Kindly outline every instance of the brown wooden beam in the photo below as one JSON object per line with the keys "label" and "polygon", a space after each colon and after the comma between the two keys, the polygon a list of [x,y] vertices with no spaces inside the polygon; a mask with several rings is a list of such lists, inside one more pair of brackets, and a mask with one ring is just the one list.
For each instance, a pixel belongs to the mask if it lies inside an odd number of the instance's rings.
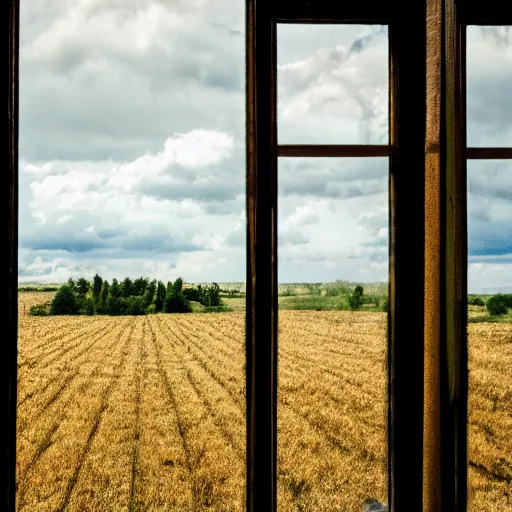
{"label": "brown wooden beam", "polygon": [[509,2],[504,0],[457,0],[458,15],[462,24],[469,25],[512,25],[512,12]]}
{"label": "brown wooden beam", "polygon": [[389,297],[387,365],[388,377],[388,509],[393,512],[408,512],[422,509],[423,412],[423,305],[422,300],[424,285],[424,200],[425,136],[426,82],[425,73],[426,37],[425,27],[426,1],[417,1],[413,9],[400,9],[389,26],[390,90],[390,148],[389,201]]}
{"label": "brown wooden beam", "polygon": [[247,458],[246,475],[246,512],[275,512],[277,505],[277,302],[278,295],[277,280],[277,167],[276,102],[276,26],[270,15],[271,0],[246,0],[246,214],[247,224],[246,317],[246,424],[247,428],[246,447]]}
{"label": "brown wooden beam", "polygon": [[8,29],[5,33],[8,37],[8,110],[7,165],[2,175],[1,200],[2,222],[2,253],[0,266],[1,278],[2,350],[2,415],[4,427],[2,438],[2,473],[0,479],[2,483],[1,509],[10,512],[15,512],[16,454],[16,420],[18,312],[17,307],[18,257],[18,141],[19,97],[19,0],[9,0],[8,13]]}
{"label": "brown wooden beam", "polygon": [[457,17],[455,0],[429,0],[427,17],[427,107],[425,214],[425,374],[424,465],[423,512],[465,512],[467,500],[467,234],[465,153],[464,54],[464,30]]}
{"label": "brown wooden beam", "polygon": [[361,0],[357,2],[337,2],[330,0],[274,0],[272,15],[275,21],[286,23],[333,23],[356,24],[387,24],[391,18],[392,0]]}
{"label": "brown wooden beam", "polygon": [[299,144],[295,145],[278,145],[278,157],[338,157],[342,158],[347,157],[353,158],[372,157],[389,157],[395,148],[388,145],[303,145]]}
{"label": "brown wooden beam", "polygon": [[487,160],[498,159],[512,159],[512,147],[508,148],[503,147],[485,148],[471,147],[466,149],[466,159],[483,159]]}

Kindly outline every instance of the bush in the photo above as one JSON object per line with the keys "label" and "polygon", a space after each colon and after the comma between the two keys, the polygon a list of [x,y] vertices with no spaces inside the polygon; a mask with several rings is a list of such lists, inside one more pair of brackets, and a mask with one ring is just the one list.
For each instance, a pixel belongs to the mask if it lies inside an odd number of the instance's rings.
{"label": "bush", "polygon": [[146,309],[146,314],[155,314],[157,313],[156,306],[155,304],[150,304]]}
{"label": "bush", "polygon": [[222,300],[220,296],[220,289],[218,283],[213,283],[212,285],[204,288],[202,295],[202,299],[201,303],[205,306],[223,306]]}
{"label": "bush", "polygon": [[122,299],[123,305],[123,314],[130,315],[136,315],[134,316],[143,315],[146,313],[146,306],[145,302],[144,297],[140,296],[130,296],[130,297]]}
{"label": "bush", "polygon": [[234,310],[230,307],[225,305],[221,305],[219,306],[207,306],[201,311],[206,313],[211,312],[230,312]]}
{"label": "bush", "polygon": [[183,290],[183,294],[186,299],[190,301],[201,302],[202,300],[202,291],[199,284],[199,288],[186,288]]}
{"label": "bush", "polygon": [[113,296],[110,294],[107,301],[105,313],[109,315],[117,316],[125,314],[126,306],[125,308],[125,303],[122,297]]}
{"label": "bush", "polygon": [[502,294],[498,294],[488,298],[486,306],[488,311],[490,315],[495,316],[499,316],[507,314],[508,308],[508,301],[506,296]]}
{"label": "bush", "polygon": [[388,312],[389,308],[389,299],[386,295],[383,300],[382,303],[381,308],[382,306],[382,311],[387,312]]}
{"label": "bush", "polygon": [[78,313],[79,307],[76,295],[74,291],[69,284],[65,284],[67,285],[62,285],[56,293],[51,303],[50,308],[50,314],[55,315],[73,315]]}
{"label": "bush", "polygon": [[308,290],[308,294],[316,296],[321,295],[322,292],[321,285],[316,283],[307,283],[303,286]]}
{"label": "bush", "polygon": [[485,304],[482,298],[477,296],[470,295],[469,297],[468,295],[468,305],[479,306],[485,306]]}
{"label": "bush", "polygon": [[79,311],[77,312],[81,315],[87,315],[91,316],[95,314],[95,304],[94,299],[88,297],[82,299],[78,301],[79,307]]}
{"label": "bush", "polygon": [[221,291],[219,285],[216,283],[212,283],[212,285],[203,287],[199,285],[195,288],[186,288],[181,292],[187,301],[193,301],[201,303],[203,306],[210,307],[222,306],[223,304],[222,299],[220,295]]}
{"label": "bush", "polygon": [[381,297],[377,295],[362,295],[361,298],[362,304],[374,304],[377,309],[380,305]]}
{"label": "bush", "polygon": [[512,308],[512,294],[499,294],[503,299],[507,307],[508,308]]}
{"label": "bush", "polygon": [[42,304],[40,304],[34,305],[30,307],[29,314],[33,316],[48,316],[50,313],[50,301],[49,301]]}
{"label": "bush", "polygon": [[164,311],[168,313],[186,313],[192,311],[191,305],[182,292],[179,292],[173,289],[171,289],[166,297],[164,307]]}

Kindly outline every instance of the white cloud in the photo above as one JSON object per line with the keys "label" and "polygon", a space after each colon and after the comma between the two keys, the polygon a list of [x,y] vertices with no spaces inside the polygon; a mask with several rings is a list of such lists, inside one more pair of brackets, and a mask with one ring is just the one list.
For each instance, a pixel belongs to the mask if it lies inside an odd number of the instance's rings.
{"label": "white cloud", "polygon": [[[245,63],[243,3],[232,0],[205,1],[119,0],[56,0],[52,2],[22,2],[20,56],[20,279],[65,280],[70,276],[99,272],[109,278],[142,274],[167,280],[180,276],[196,281],[245,281]],[[387,159],[279,159],[279,277],[281,281],[351,279],[361,275],[370,280],[386,279],[388,231]],[[278,32],[279,142],[342,143],[385,143],[387,139],[387,31],[383,27],[280,25]],[[469,63],[468,108],[470,144],[510,145],[512,137],[510,86],[512,69],[510,32],[500,29],[468,29]],[[504,284],[512,273],[505,248],[512,235],[509,171],[482,168],[471,173],[470,234],[483,254],[471,256],[470,274],[470,285],[479,288]]]}

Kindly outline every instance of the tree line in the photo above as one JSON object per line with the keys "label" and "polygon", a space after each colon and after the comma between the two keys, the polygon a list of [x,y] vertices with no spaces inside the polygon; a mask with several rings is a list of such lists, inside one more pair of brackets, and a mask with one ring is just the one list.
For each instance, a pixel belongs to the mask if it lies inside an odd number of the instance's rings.
{"label": "tree line", "polygon": [[177,278],[174,282],[168,281],[166,285],[161,281],[155,279],[151,280],[141,277],[133,280],[128,277],[120,282],[115,278],[110,282],[96,274],[91,282],[82,277],[75,281],[70,278],[67,283],[59,287],[52,301],[30,307],[30,314],[35,315],[141,315],[153,313],[186,313],[192,311],[191,301],[196,301],[209,308],[223,306],[219,286],[216,282],[210,285],[184,288],[183,278]]}

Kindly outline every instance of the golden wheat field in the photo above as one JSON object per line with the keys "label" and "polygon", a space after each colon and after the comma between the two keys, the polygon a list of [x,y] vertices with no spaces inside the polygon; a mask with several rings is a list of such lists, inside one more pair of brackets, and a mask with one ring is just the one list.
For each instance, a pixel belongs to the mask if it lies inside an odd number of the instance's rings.
{"label": "golden wheat field", "polygon": [[[17,455],[17,509],[25,511],[240,511],[245,507],[245,431],[244,312],[155,315],[140,317],[29,317],[20,309],[19,331]],[[360,511],[363,500],[372,496],[386,502],[385,361],[386,317],[384,313],[292,311],[280,312],[278,459],[278,497],[279,511]],[[470,324],[470,510],[492,512],[503,510],[510,504],[512,463],[512,323]]]}

